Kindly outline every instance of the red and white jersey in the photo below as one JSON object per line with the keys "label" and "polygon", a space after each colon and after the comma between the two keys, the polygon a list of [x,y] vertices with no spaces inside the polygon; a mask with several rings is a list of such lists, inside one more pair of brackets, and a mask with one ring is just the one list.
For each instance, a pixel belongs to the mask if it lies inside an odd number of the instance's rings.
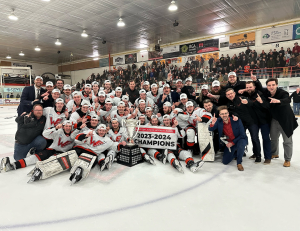
{"label": "red and white jersey", "polygon": [[147,97],[147,98],[151,98],[155,104],[158,104],[159,99],[160,95],[158,92],[158,94],[154,96],[151,91],[149,91],[146,93]]}
{"label": "red and white jersey", "polygon": [[93,133],[90,137],[85,137],[86,135],[89,131],[84,131],[86,132],[80,133],[75,137],[75,146],[73,147],[77,147],[86,150],[95,154],[99,154],[105,151],[106,150],[112,150],[117,151],[117,150],[119,143],[117,142],[113,142],[108,136],[100,137],[94,130]]}
{"label": "red and white jersey", "polygon": [[46,118],[46,122],[45,125],[44,130],[48,128],[55,127],[59,124],[63,123],[66,119],[64,112],[56,112],[54,107],[47,107],[43,109],[43,114]]}
{"label": "red and white jersey", "polygon": [[110,129],[108,132],[108,137],[110,137],[110,139],[114,142],[121,142],[125,140],[126,140],[126,129],[123,127],[119,127],[119,130],[117,131],[113,131],[113,129]]}
{"label": "red and white jersey", "polygon": [[198,123],[197,119],[196,115],[201,118],[204,123],[208,122],[212,117],[211,113],[207,112],[205,109],[201,108],[200,108],[196,110],[191,114],[193,115],[190,115],[188,122],[195,127],[196,127],[199,122]]}
{"label": "red and white jersey", "polygon": [[91,95],[92,93],[92,98],[90,99],[89,95],[85,95],[83,91],[79,92],[81,93],[81,97],[82,99],[87,101],[91,103],[93,103],[96,98],[96,97],[92,92]]}
{"label": "red and white jersey", "polygon": [[105,111],[101,109],[99,110],[100,114],[99,117],[100,115],[100,119],[101,123],[106,123],[107,119],[106,119],[112,112],[117,110],[117,107],[116,106],[112,106],[111,110],[109,111]]}
{"label": "red and white jersey", "polygon": [[189,125],[188,119],[189,121],[189,115],[188,113],[183,111],[183,110],[179,108],[177,108],[173,109],[178,111],[178,113],[176,114],[172,111],[170,115],[170,116],[172,120],[172,123],[175,119],[177,120],[180,127],[184,129],[185,128]]}
{"label": "red and white jersey", "polygon": [[[154,101],[150,98],[146,97],[145,103],[146,101],[146,107],[150,107],[153,108],[155,104]],[[137,98],[135,101],[134,105],[136,106],[134,107],[138,107],[139,105],[139,100],[141,100],[141,98]]]}
{"label": "red and white jersey", "polygon": [[76,106],[76,109],[79,109],[80,107],[80,102],[79,105],[77,105],[75,104],[73,99],[69,101],[66,106],[68,111],[68,112],[72,112],[73,108],[73,106]]}
{"label": "red and white jersey", "polygon": [[[176,133],[178,138],[182,138],[185,137],[186,133],[184,129],[182,129],[179,125],[174,128],[175,129],[175,133]],[[167,127],[168,126],[160,125],[163,127]]]}
{"label": "red and white jersey", "polygon": [[87,116],[88,119],[90,119],[90,112],[84,113],[80,110],[80,109],[72,113],[69,119],[71,121],[74,123],[77,123],[77,120],[80,118],[84,118],[82,117]]}
{"label": "red and white jersey", "polygon": [[106,95],[107,98],[109,98],[113,99],[115,95],[115,91],[111,89],[110,89],[108,93]]}
{"label": "red and white jersey", "polygon": [[115,97],[111,100],[113,100],[113,104],[114,106],[118,106],[118,104],[121,100],[121,98],[117,97]]}
{"label": "red and white jersey", "polygon": [[110,115],[111,119],[116,118],[118,121],[121,127],[122,125],[122,120],[124,119],[126,120],[130,115],[129,113],[128,115],[122,114],[123,115],[119,114],[118,110],[115,110],[111,112]]}
{"label": "red and white jersey", "polygon": [[64,130],[62,128],[57,130],[55,129],[57,128],[49,128],[45,130],[44,129],[43,136],[47,139],[52,139],[53,141],[53,142],[49,147],[49,149],[53,149],[60,152],[65,152],[71,150],[74,145],[74,138],[70,135],[65,134]]}

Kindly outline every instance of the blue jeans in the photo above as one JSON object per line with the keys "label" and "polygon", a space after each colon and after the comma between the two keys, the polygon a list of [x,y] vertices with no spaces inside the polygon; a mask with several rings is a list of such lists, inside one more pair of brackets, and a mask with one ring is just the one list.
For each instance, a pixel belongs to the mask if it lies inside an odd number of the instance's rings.
{"label": "blue jeans", "polygon": [[293,103],[293,110],[295,115],[299,115],[299,113],[300,103]]}
{"label": "blue jeans", "polygon": [[259,135],[259,128],[257,124],[254,124],[246,128],[249,130],[251,138],[253,148],[252,151],[253,149],[253,154],[257,157],[261,157],[261,148],[258,133]]}
{"label": "blue jeans", "polygon": [[25,158],[29,150],[33,147],[34,147],[38,150],[36,151],[39,152],[45,149],[47,142],[45,138],[41,136],[37,136],[31,143],[25,145],[15,142],[14,151],[14,159],[17,161]]}
{"label": "blue jeans", "polygon": [[[233,159],[235,157],[237,157],[237,164],[241,164],[242,162],[242,158],[244,153],[245,147],[247,143],[245,139],[240,139],[235,145],[231,147],[231,152],[229,152],[229,150],[225,145],[225,148],[223,156],[222,163],[225,165],[229,164]],[[236,155],[235,153],[236,151]]]}

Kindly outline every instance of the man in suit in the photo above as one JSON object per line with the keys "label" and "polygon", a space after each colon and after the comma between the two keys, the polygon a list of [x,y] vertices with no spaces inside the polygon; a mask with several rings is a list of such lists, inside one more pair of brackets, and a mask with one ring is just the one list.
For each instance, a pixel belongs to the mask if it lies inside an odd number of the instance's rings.
{"label": "man in suit", "polygon": [[25,87],[22,93],[19,106],[17,110],[19,116],[24,112],[29,113],[32,109],[34,104],[39,102],[40,100],[40,96],[47,91],[41,87],[43,83],[43,79],[41,76],[37,76],[35,79],[34,84],[33,86]]}
{"label": "man in suit", "polygon": [[171,92],[171,89],[169,84],[165,84],[163,87],[163,93],[159,98],[158,108],[162,108],[164,103],[166,102],[170,102],[172,106],[173,102],[175,106],[178,106],[180,103],[180,95],[176,92],[175,91]]}
{"label": "man in suit", "polygon": [[229,113],[227,107],[228,106],[220,106],[218,109],[220,118],[213,117],[212,122],[209,128],[209,131],[213,131],[217,129],[219,133],[220,142],[222,137],[227,136],[226,142],[227,141],[223,156],[222,162],[226,165],[230,163],[235,156],[237,159],[237,167],[239,171],[244,171],[242,164],[242,158],[244,153],[245,147],[248,143],[247,137],[242,123],[240,119],[236,121],[233,120],[232,117],[229,117]]}

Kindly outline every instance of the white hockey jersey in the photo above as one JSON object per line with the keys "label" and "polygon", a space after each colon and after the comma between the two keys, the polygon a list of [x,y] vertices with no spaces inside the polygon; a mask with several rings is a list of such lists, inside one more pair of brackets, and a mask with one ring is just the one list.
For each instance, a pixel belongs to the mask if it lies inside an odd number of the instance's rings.
{"label": "white hockey jersey", "polygon": [[105,111],[101,109],[99,110],[100,114],[99,116],[100,118],[101,123],[106,123],[107,121],[107,119],[106,119],[112,112],[117,110],[117,107],[116,106],[112,106],[111,110],[109,111]]}
{"label": "white hockey jersey", "polygon": [[117,151],[118,149],[119,142],[113,142],[108,136],[100,137],[94,130],[92,136],[85,138],[85,135],[90,131],[86,131],[83,133],[79,133],[75,138],[75,146],[73,147],[77,147],[86,150],[95,154],[99,154],[105,151],[106,150],[110,150]]}
{"label": "white hockey jersey", "polygon": [[120,142],[125,141],[127,137],[125,136],[127,136],[126,129],[124,127],[120,127],[118,131],[116,132],[115,132],[111,129],[109,130],[108,135],[113,142]]}
{"label": "white hockey jersey", "polygon": [[74,145],[74,138],[70,135],[66,135],[63,129],[60,129],[56,130],[56,128],[49,128],[45,130],[44,129],[43,136],[47,139],[52,139],[53,141],[53,142],[49,147],[49,149],[53,149],[60,152],[65,152],[71,150]]}
{"label": "white hockey jersey", "polygon": [[66,119],[64,112],[60,113],[61,112],[56,112],[55,108],[53,107],[47,107],[43,109],[43,114],[46,118],[46,120],[44,130],[51,127],[55,127],[59,124],[63,123]]}
{"label": "white hockey jersey", "polygon": [[[155,103],[154,102],[151,98],[146,97],[146,107],[148,107],[150,105],[151,108],[154,108]],[[139,103],[139,100],[141,100],[141,98],[137,98],[135,101],[134,105],[136,106],[134,107],[138,107]]]}
{"label": "white hockey jersey", "polygon": [[79,108],[78,110],[72,113],[69,120],[73,122],[73,123],[77,123],[77,121],[79,118],[83,118],[85,116],[89,117],[87,118],[90,119],[89,116],[89,112],[85,114],[86,113],[83,113]]}
{"label": "white hockey jersey", "polygon": [[96,98],[96,97],[92,92],[92,99],[90,99],[89,95],[85,95],[84,92],[81,91],[80,94],[81,92],[81,97],[82,99],[87,101],[91,103],[92,104]]}
{"label": "white hockey jersey", "polygon": [[202,119],[202,122],[209,122],[212,117],[211,113],[207,112],[205,109],[201,108],[200,108],[196,110],[195,110],[189,118],[189,121],[188,122],[196,128],[198,123],[196,115]]}
{"label": "white hockey jersey", "polygon": [[122,125],[122,120],[125,119],[125,120],[131,115],[129,114],[127,115],[123,114],[125,115],[120,115],[118,111],[119,110],[115,110],[111,112],[110,115],[111,119],[116,118],[117,118],[120,125],[121,127]]}
{"label": "white hockey jersey", "polygon": [[147,98],[151,98],[154,102],[156,104],[158,104],[159,99],[160,95],[159,93],[155,96],[153,95],[151,91],[150,91],[146,93],[147,97]]}
{"label": "white hockey jersey", "polygon": [[73,99],[69,101],[66,106],[69,113],[70,112],[73,110],[73,106],[76,106],[76,109],[79,109],[80,107],[80,103],[79,105],[75,105],[74,100]]}
{"label": "white hockey jersey", "polygon": [[177,120],[180,127],[182,128],[186,128],[189,124],[188,119],[189,121],[189,114],[185,112],[181,109],[180,108],[176,108],[176,109],[178,112],[178,114],[175,114],[173,111],[170,115],[171,120],[172,118],[172,123],[175,119]]}

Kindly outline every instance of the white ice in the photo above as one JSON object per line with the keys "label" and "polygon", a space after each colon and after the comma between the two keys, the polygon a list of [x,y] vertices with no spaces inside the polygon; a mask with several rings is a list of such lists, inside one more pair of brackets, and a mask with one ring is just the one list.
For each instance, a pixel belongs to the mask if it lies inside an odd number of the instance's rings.
{"label": "white ice", "polygon": [[[248,158],[251,152],[243,160],[244,172],[238,172],[235,160],[227,166],[222,164],[219,156],[214,163],[207,162],[199,172],[193,173],[185,168],[185,174],[180,174],[168,164],[164,165],[156,160],[156,167],[146,163],[130,168],[114,163],[110,171],[100,172],[98,167],[94,168],[88,178],[70,187],[69,172],[65,172],[49,179],[27,184],[28,179],[27,174],[33,167],[29,167],[15,171],[0,173],[0,230],[119,230],[142,231],[153,230],[159,231],[170,230],[174,231],[179,230],[241,231],[245,230],[258,231],[277,231],[287,230],[291,231],[300,229],[300,155],[300,128],[294,132],[294,152],[290,168],[283,168],[283,152],[282,141],[280,145],[280,158],[272,161],[271,165],[256,164]],[[14,135],[16,131],[15,117],[16,113],[16,107],[0,107],[0,158],[10,155],[13,160]]]}

